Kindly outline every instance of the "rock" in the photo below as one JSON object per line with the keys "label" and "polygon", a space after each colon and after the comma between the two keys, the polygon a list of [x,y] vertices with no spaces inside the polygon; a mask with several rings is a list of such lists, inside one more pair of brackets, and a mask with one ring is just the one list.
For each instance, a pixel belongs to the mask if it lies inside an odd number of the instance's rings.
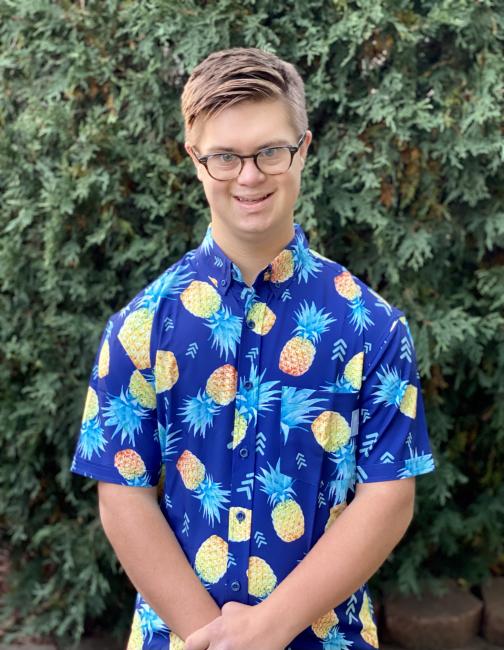
{"label": "rock", "polygon": [[451,580],[447,585],[447,592],[442,596],[426,593],[419,600],[414,596],[393,596],[384,600],[385,624],[392,643],[397,643],[403,647],[418,650],[433,650],[462,648],[470,643],[478,633],[482,614],[483,604],[479,599],[461,588]]}
{"label": "rock", "polygon": [[482,594],[484,603],[483,624],[483,634],[486,640],[492,643],[500,646],[504,646],[504,576],[497,578],[493,578],[486,584],[482,588]]}

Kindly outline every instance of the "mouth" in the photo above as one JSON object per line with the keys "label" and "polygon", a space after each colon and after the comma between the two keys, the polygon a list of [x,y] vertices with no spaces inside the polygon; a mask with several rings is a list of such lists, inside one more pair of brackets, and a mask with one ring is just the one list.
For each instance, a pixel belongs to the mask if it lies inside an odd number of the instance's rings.
{"label": "mouth", "polygon": [[235,195],[234,198],[239,202],[245,205],[255,205],[261,203],[266,200],[271,196],[272,196],[273,192],[254,197],[238,196]]}

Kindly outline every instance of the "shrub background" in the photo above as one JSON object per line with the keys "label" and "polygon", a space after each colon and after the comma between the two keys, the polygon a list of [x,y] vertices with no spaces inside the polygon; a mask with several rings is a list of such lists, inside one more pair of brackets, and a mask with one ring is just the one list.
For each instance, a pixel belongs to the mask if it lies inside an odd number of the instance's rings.
{"label": "shrub background", "polygon": [[309,234],[312,247],[341,262],[407,313],[414,335],[438,470],[418,480],[417,515],[405,539],[372,582],[375,592],[417,591],[448,576],[474,587],[491,574],[504,573],[504,435],[503,252],[504,224],[503,53],[504,13],[502,1],[480,0],[314,0],[275,2],[270,0],[98,1],[0,0],[0,423],[0,527],[2,543],[10,548],[13,562],[10,591],[3,608],[9,631],[77,637],[101,621],[123,634],[130,618],[134,598],[97,521],[95,482],[71,476],[69,470],[92,362],[106,318],[186,251],[199,243],[209,218],[204,196],[184,151],[179,95],[190,70],[210,51],[230,46],[259,46],[294,62],[306,81],[310,123],[314,136],[296,217]]}

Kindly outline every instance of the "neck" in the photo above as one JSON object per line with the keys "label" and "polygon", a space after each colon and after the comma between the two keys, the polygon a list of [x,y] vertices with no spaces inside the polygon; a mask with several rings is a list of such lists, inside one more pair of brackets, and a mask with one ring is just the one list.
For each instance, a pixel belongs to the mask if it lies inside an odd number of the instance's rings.
{"label": "neck", "polygon": [[214,240],[227,256],[232,261],[238,266],[247,285],[252,286],[259,272],[267,266],[288,244],[294,236],[294,226],[292,221],[282,225],[277,232],[251,233],[249,238],[238,238],[224,228],[221,228],[218,221],[212,219],[212,235]]}

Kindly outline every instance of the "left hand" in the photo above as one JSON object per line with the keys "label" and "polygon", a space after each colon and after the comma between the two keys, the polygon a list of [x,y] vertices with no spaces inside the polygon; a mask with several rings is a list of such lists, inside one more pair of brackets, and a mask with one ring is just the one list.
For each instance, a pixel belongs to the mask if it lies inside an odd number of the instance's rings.
{"label": "left hand", "polygon": [[273,638],[274,629],[267,626],[265,621],[262,617],[258,606],[253,606],[231,601],[224,604],[221,610],[221,615],[206,625],[190,634],[185,641],[184,650],[259,650],[284,650],[284,644]]}

